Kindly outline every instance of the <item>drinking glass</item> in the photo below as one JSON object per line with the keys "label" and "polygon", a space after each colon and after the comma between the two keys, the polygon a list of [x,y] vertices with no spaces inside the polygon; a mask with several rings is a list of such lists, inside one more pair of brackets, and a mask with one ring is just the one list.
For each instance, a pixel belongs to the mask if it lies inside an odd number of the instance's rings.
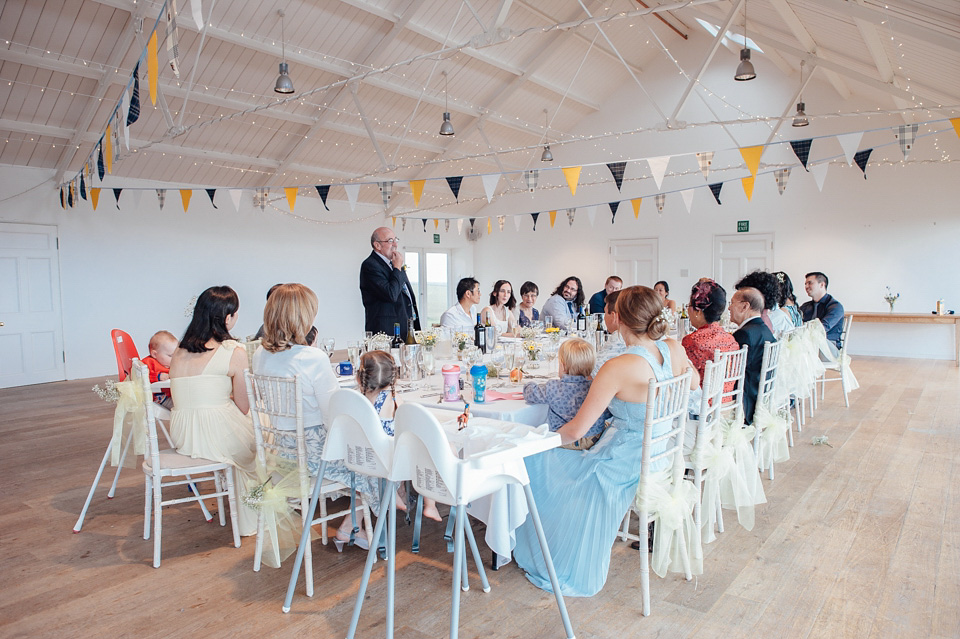
{"label": "drinking glass", "polygon": [[553,325],[553,317],[549,315],[545,315],[547,316],[544,316],[544,327],[547,328],[551,328]]}
{"label": "drinking glass", "polygon": [[509,374],[516,366],[516,353],[517,349],[515,344],[508,344],[504,350],[504,366]]}
{"label": "drinking glass", "polygon": [[321,338],[320,342],[322,350],[329,356],[327,357],[331,357],[334,351],[335,343],[335,338],[323,337],[325,338]]}
{"label": "drinking glass", "polygon": [[491,362],[497,369],[497,376],[499,379],[500,373],[504,370],[506,355],[502,345],[498,344],[493,350],[491,354]]}
{"label": "drinking glass", "polygon": [[359,365],[360,351],[360,344],[356,341],[349,341],[347,345],[347,355],[350,362],[354,369],[356,371]]}
{"label": "drinking glass", "polygon": [[435,359],[433,351],[424,348],[420,352],[420,366],[424,376],[428,377],[434,375],[435,371]]}

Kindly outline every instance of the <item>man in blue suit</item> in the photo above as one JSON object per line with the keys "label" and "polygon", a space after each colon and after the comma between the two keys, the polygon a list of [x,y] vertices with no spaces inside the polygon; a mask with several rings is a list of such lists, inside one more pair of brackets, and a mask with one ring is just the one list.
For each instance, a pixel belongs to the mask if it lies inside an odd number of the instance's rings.
{"label": "man in blue suit", "polygon": [[752,424],[759,387],[762,364],[764,343],[776,341],[770,329],[763,323],[761,316],[764,306],[764,297],[756,288],[747,287],[736,290],[729,305],[731,319],[741,327],[732,335],[741,347],[748,346],[743,395],[744,420],[746,424]]}
{"label": "man in blue suit", "polygon": [[399,324],[401,337],[405,339],[408,329],[408,320],[413,319],[415,329],[420,331],[420,322],[415,295],[407,275],[403,252],[399,247],[399,241],[392,229],[384,226],[375,230],[371,237],[372,252],[362,263],[359,278],[359,284],[365,312],[365,330],[393,335],[394,324]]}

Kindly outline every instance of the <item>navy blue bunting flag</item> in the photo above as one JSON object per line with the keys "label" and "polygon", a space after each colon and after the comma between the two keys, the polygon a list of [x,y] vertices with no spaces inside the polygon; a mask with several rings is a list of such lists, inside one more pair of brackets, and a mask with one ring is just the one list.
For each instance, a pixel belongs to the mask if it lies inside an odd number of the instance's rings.
{"label": "navy blue bunting flag", "polygon": [[625,169],[627,162],[616,162],[614,163],[607,163],[606,165],[610,171],[615,181],[618,191],[621,190]]}
{"label": "navy blue bunting flag", "polygon": [[427,219],[423,218],[421,218],[421,220],[423,227],[423,231],[426,232]]}
{"label": "navy blue bunting flag", "polygon": [[79,183],[80,195],[84,200],[87,200],[86,188],[84,175],[82,171],[81,171]]}
{"label": "navy blue bunting flag", "polygon": [[873,149],[872,148],[857,152],[854,156],[854,161],[862,171],[864,174],[864,179],[866,179],[866,167]]}
{"label": "navy blue bunting flag", "polygon": [[218,208],[214,202],[214,198],[216,191],[216,189],[205,189],[206,192],[212,204],[214,209],[218,209]]}
{"label": "navy blue bunting flag", "polygon": [[74,191],[72,187],[72,182],[67,191],[67,202],[68,206],[72,208],[74,205]]}
{"label": "navy blue bunting flag", "polygon": [[807,169],[807,165],[812,143],[812,139],[806,139],[804,140],[794,140],[790,142],[792,148],[795,154],[802,164],[806,171]]}
{"label": "navy blue bunting flag", "polygon": [[445,178],[451,190],[454,195],[456,200],[458,201],[463,176],[456,176],[452,177],[447,177]]}
{"label": "navy blue bunting flag", "polygon": [[139,82],[139,60],[133,72],[134,80],[132,93],[126,121],[126,125],[130,126],[138,120],[140,113]]}
{"label": "navy blue bunting flag", "polygon": [[60,190],[60,200],[61,208],[65,209],[66,207],[66,199],[64,189],[61,185]]}
{"label": "navy blue bunting flag", "polygon": [[316,189],[325,209],[329,211],[326,203],[330,189],[330,185],[316,185],[315,188]]}
{"label": "navy blue bunting flag", "polygon": [[471,228],[472,230],[474,227],[474,226],[476,219],[476,218],[471,217],[473,218],[469,218],[469,220]]}
{"label": "navy blue bunting flag", "polygon": [[537,220],[538,220],[540,213],[538,212],[536,213],[532,213],[530,214],[532,218],[533,222],[533,229],[535,232],[536,228]]}
{"label": "navy blue bunting flag", "polygon": [[720,183],[710,184],[709,187],[718,204],[721,205],[720,194],[724,183]]}
{"label": "navy blue bunting flag", "polygon": [[615,202],[611,202],[608,204],[612,214],[612,223],[615,222],[615,219],[620,203],[619,201]]}
{"label": "navy blue bunting flag", "polygon": [[121,188],[115,188],[113,189],[112,189],[115,196],[116,204],[118,210],[120,209],[119,204],[119,200],[121,193],[123,189]]}
{"label": "navy blue bunting flag", "polygon": [[102,140],[98,147],[98,153],[97,170],[99,178],[102,182],[105,174],[105,170]]}

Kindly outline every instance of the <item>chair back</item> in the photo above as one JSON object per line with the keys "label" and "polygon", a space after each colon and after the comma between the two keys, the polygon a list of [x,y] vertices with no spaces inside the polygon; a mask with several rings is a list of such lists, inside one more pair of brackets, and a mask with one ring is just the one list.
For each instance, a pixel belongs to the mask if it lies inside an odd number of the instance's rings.
{"label": "chair back", "polygon": [[724,368],[721,362],[706,361],[703,378],[701,382],[701,398],[698,424],[697,428],[695,448],[703,448],[709,443],[716,431],[716,426],[720,418],[722,407],[722,399],[724,384]]}
{"label": "chair back", "polygon": [[[267,468],[267,454],[298,463],[301,487],[306,486],[309,493],[309,471],[307,467],[307,456],[302,415],[302,389],[299,377],[287,378],[255,375],[246,369],[244,376],[254,429],[258,465],[263,468]],[[282,429],[277,426],[294,420],[295,430]],[[292,443],[290,437],[291,433],[295,434]]]}
{"label": "chair back", "polygon": [[841,345],[839,351],[841,358],[846,355],[849,335],[854,316],[851,314],[844,317],[840,340]]}
{"label": "chair back", "polygon": [[740,350],[723,352],[716,350],[714,356],[714,361],[718,363],[723,371],[723,391],[721,395],[721,410],[725,412],[733,411],[733,422],[739,422],[743,420],[743,390],[748,350],[748,346],[744,345]]}
{"label": "chair back", "polygon": [[118,381],[123,381],[131,374],[132,368],[132,360],[139,359],[139,355],[133,340],[129,334],[119,329],[113,329],[111,332],[111,339],[117,360],[118,372]]}
{"label": "chair back", "polygon": [[683,441],[688,409],[689,390],[692,371],[688,368],[682,375],[659,382],[651,379],[649,385],[644,426],[640,484],[639,489],[643,495],[650,473],[669,467],[672,471],[672,483],[682,480],[684,470],[683,451]]}
{"label": "chair back", "polygon": [[254,339],[242,343],[245,349],[247,355],[248,361],[248,367],[252,372],[253,368],[253,360],[254,354],[257,349],[261,344],[261,339]]}
{"label": "chair back", "polygon": [[331,398],[329,409],[330,417],[323,457],[326,461],[342,460],[348,469],[365,475],[393,480],[394,439],[384,431],[381,421],[372,404],[364,395],[353,389],[342,389],[335,392]]}
{"label": "chair back", "polygon": [[756,406],[763,406],[773,414],[781,407],[776,404],[776,398],[777,372],[779,367],[783,342],[765,342],[764,347]]}
{"label": "chair back", "polygon": [[156,485],[159,485],[161,477],[160,470],[159,449],[156,422],[155,404],[152,400],[152,393],[150,385],[149,370],[140,360],[135,358],[131,363],[131,380],[136,388],[136,393],[142,398],[143,412],[137,411],[134,415],[140,417],[140,423],[134,423],[131,428],[142,428],[146,431],[144,458],[149,458],[151,471]]}

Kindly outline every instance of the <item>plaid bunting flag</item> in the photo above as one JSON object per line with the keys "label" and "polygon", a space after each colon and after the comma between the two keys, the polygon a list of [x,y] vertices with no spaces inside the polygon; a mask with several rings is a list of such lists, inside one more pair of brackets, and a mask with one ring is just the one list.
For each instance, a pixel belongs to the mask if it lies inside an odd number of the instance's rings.
{"label": "plaid bunting flag", "polygon": [[786,168],[782,169],[775,170],[775,178],[777,183],[779,194],[782,195],[784,191],[791,172],[791,168]]}
{"label": "plaid bunting flag", "polygon": [[721,205],[722,203],[720,199],[720,194],[723,186],[723,182],[719,183],[710,184],[709,187],[718,205]]}
{"label": "plaid bunting flag", "polygon": [[809,170],[807,167],[808,161],[812,143],[812,139],[807,139],[803,140],[794,140],[790,142],[790,144],[795,154],[803,166],[805,170]]}
{"label": "plaid bunting flag", "polygon": [[423,232],[426,232],[427,219],[425,218],[421,218],[421,220],[423,227]]}
{"label": "plaid bunting flag", "polygon": [[102,140],[98,147],[98,151],[97,170],[99,178],[102,182],[105,174],[105,168],[103,146]]}
{"label": "plaid bunting flag", "polygon": [[382,196],[382,200],[384,207],[388,206],[392,193],[393,181],[385,181],[380,183],[380,188]]}
{"label": "plaid bunting flag", "polygon": [[539,172],[538,170],[529,170],[525,171],[524,175],[528,190],[532,193],[534,192],[538,184]]}
{"label": "plaid bunting flag", "polygon": [[866,179],[866,167],[873,149],[872,148],[857,152],[854,156],[854,161],[857,165],[863,171],[864,175],[864,179]]}
{"label": "plaid bunting flag", "polygon": [[406,218],[401,218],[401,230],[403,231],[405,230],[406,222],[407,222]]}
{"label": "plaid bunting flag", "polygon": [[445,218],[444,223],[445,232],[449,232],[450,226],[450,220]]}
{"label": "plaid bunting flag", "polygon": [[898,128],[899,145],[904,158],[907,159],[915,140],[918,129],[918,124],[910,124],[908,125],[900,125]]}
{"label": "plaid bunting flag", "polygon": [[82,171],[79,180],[79,189],[80,197],[87,201],[87,194],[86,192],[85,177]]}
{"label": "plaid bunting flag", "polygon": [[454,195],[458,203],[459,199],[459,193],[461,186],[463,176],[454,176],[445,178],[449,187]]}
{"label": "plaid bunting flag", "polygon": [[714,152],[702,152],[696,154],[699,166],[705,180],[708,179],[711,166],[714,155]]}
{"label": "plaid bunting flag", "polygon": [[612,217],[612,223],[615,222],[615,218],[620,204],[619,201],[607,203],[611,211]]}
{"label": "plaid bunting flag", "polygon": [[74,185],[72,181],[68,186],[67,193],[67,204],[70,208],[74,208]]}
{"label": "plaid bunting flag", "polygon": [[330,185],[316,185],[315,187],[325,209],[329,211],[329,209],[326,204],[330,189]]}
{"label": "plaid bunting flag", "polygon": [[139,66],[139,61],[138,61],[133,72],[134,80],[132,95],[131,96],[129,109],[127,115],[126,123],[128,126],[134,124],[138,119],[140,115],[140,103]]}
{"label": "plaid bunting flag", "polygon": [[503,232],[505,223],[505,215],[501,215],[497,217],[499,229],[502,233]]}
{"label": "plaid bunting flag", "polygon": [[665,199],[665,194],[660,193],[655,196],[655,203],[659,212],[662,213],[664,207]]}
{"label": "plaid bunting flag", "polygon": [[614,163],[607,163],[606,165],[610,171],[615,181],[618,191],[621,190],[625,169],[627,162],[616,162]]}
{"label": "plaid bunting flag", "polygon": [[572,226],[574,222],[576,212],[576,208],[568,208],[567,211],[568,221],[570,226]]}
{"label": "plaid bunting flag", "polygon": [[166,46],[168,53],[170,66],[175,76],[180,78],[179,65],[178,31],[176,21],[177,10],[176,5],[176,0],[167,0],[167,8],[166,15],[167,29]]}
{"label": "plaid bunting flag", "polygon": [[165,204],[165,200],[166,190],[164,189],[157,189],[156,191],[158,199],[160,209],[162,210]]}
{"label": "plaid bunting flag", "polygon": [[535,231],[536,229],[537,221],[539,217],[540,213],[538,212],[536,213],[532,213],[530,214],[532,218],[533,222],[533,230]]}
{"label": "plaid bunting flag", "polygon": [[469,217],[469,221],[471,229],[473,229],[475,225],[476,218],[475,217],[471,217],[470,219]]}
{"label": "plaid bunting flag", "polygon": [[112,190],[115,196],[116,205],[118,210],[120,209],[119,204],[119,199],[121,195],[122,189],[123,188],[114,188]]}
{"label": "plaid bunting flag", "polygon": [[214,209],[218,209],[214,201],[214,197],[216,192],[216,189],[205,189],[206,192],[209,198]]}

